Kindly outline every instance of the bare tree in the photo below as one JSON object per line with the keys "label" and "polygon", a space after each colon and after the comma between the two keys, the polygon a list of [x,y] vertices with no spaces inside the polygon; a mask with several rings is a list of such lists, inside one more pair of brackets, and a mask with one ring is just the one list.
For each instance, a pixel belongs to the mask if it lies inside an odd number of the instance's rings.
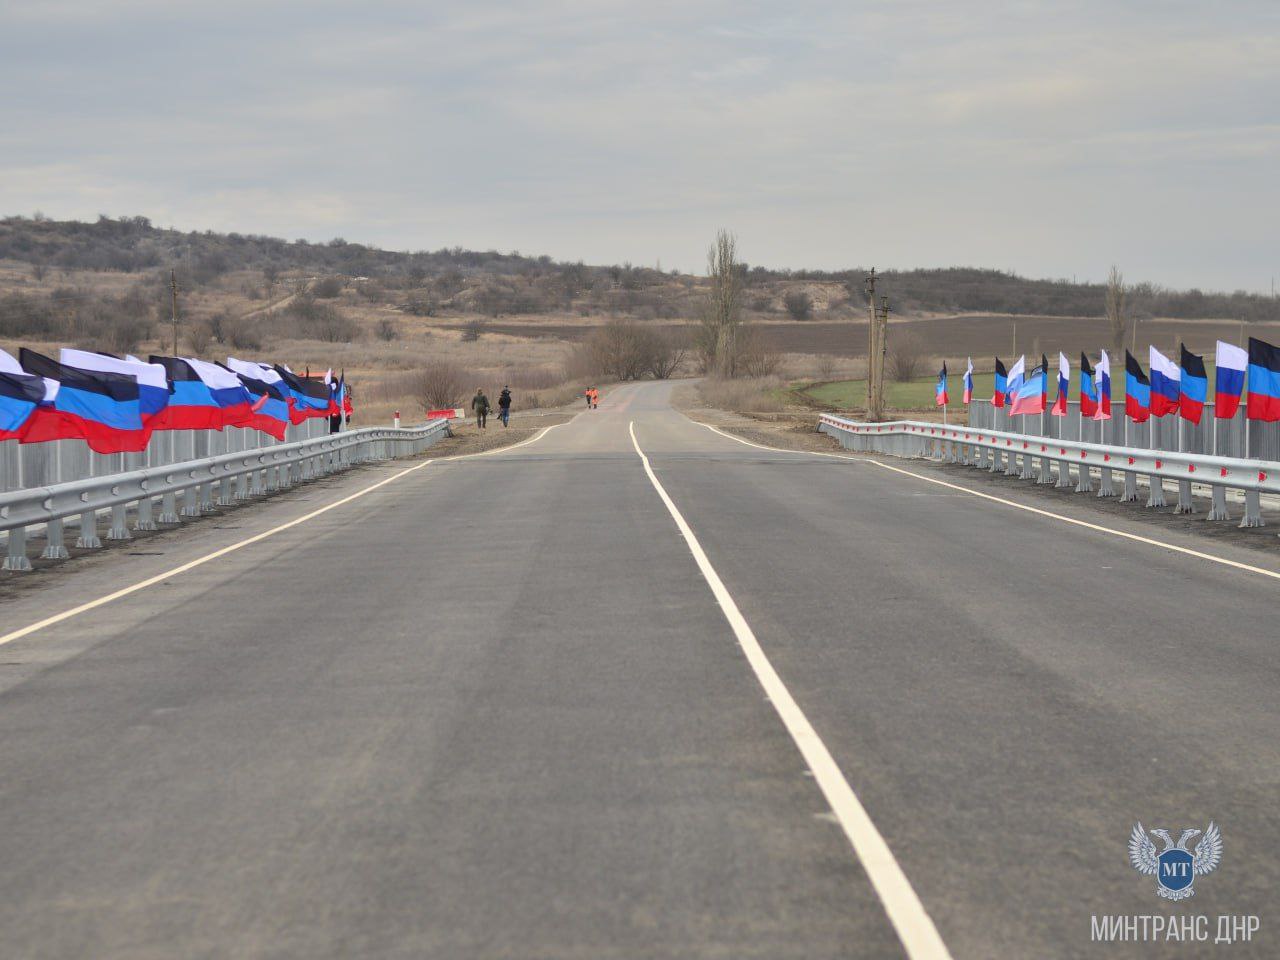
{"label": "bare tree", "polygon": [[835,357],[830,354],[824,354],[819,357],[817,364],[817,371],[820,379],[824,381],[830,381],[833,377],[835,371],[836,363]]}
{"label": "bare tree", "polygon": [[710,278],[710,289],[701,322],[696,345],[704,370],[722,377],[732,377],[738,375],[739,345],[743,291],[742,274],[736,255],[736,239],[730,232],[721,229],[708,253],[708,274]]}
{"label": "bare tree", "polygon": [[782,357],[780,351],[766,343],[755,329],[749,327],[738,336],[736,368],[738,375],[755,378],[770,377],[776,373],[781,363]]}
{"label": "bare tree", "polygon": [[199,357],[205,356],[213,339],[213,331],[211,326],[208,322],[203,320],[189,324],[186,330],[186,338],[194,356]]}
{"label": "bare tree", "polygon": [[414,376],[414,392],[424,411],[454,407],[462,403],[468,387],[467,377],[464,371],[455,364],[443,360],[431,362]]}
{"label": "bare tree", "polygon": [[924,342],[914,331],[895,332],[891,339],[891,347],[889,351],[890,373],[896,382],[906,382],[916,378],[926,359],[926,351]]}
{"label": "bare tree", "polygon": [[1110,269],[1107,281],[1105,298],[1107,318],[1111,332],[1113,349],[1116,356],[1121,356],[1128,326],[1128,318],[1126,306],[1126,289],[1122,274],[1114,264]]}
{"label": "bare tree", "polygon": [[684,361],[687,351],[687,340],[678,334],[659,334],[650,332],[652,347],[648,363],[648,372],[656,379],[667,379],[674,375]]}

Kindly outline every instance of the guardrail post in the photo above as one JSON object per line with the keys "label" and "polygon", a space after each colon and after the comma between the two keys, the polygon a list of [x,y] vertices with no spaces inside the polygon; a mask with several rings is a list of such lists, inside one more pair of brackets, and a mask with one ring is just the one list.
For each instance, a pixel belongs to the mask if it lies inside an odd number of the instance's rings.
{"label": "guardrail post", "polygon": [[127,504],[119,503],[111,506],[111,524],[107,536],[107,540],[118,541],[132,540],[132,535],[128,529],[127,522]]}
{"label": "guardrail post", "polygon": [[180,521],[177,511],[176,494],[173,490],[162,494],[161,507],[161,512],[157,522],[167,524],[178,524]]}
{"label": "guardrail post", "polygon": [[1093,492],[1091,469],[1087,463],[1082,459],[1077,465],[1078,475],[1078,481],[1074,489],[1078,493],[1088,493]]}
{"label": "guardrail post", "polygon": [[1167,502],[1165,496],[1164,483],[1163,478],[1154,474],[1148,476],[1149,484],[1149,496],[1146,506],[1149,508],[1155,508],[1167,506]]}
{"label": "guardrail post", "polygon": [[242,473],[236,476],[235,493],[234,495],[236,500],[241,501],[245,500],[249,498],[248,480],[246,473]]}
{"label": "guardrail post", "polygon": [[1052,484],[1054,480],[1051,467],[1051,461],[1049,457],[1042,453],[1039,458],[1039,470],[1036,482],[1039,485],[1045,485]]}
{"label": "guardrail post", "polygon": [[153,501],[149,493],[144,493],[137,505],[137,511],[134,529],[140,531],[153,531],[158,528],[153,516]]}
{"label": "guardrail post", "polygon": [[79,535],[75,544],[77,548],[86,549],[94,549],[102,547],[102,542],[97,534],[96,510],[86,510],[80,514],[79,525]]}
{"label": "guardrail post", "polygon": [[183,494],[183,505],[181,509],[181,515],[185,517],[197,517],[201,515],[200,498],[199,485],[184,487]]}
{"label": "guardrail post", "polygon": [[235,499],[234,493],[234,489],[236,481],[234,477],[224,474],[219,480],[218,506],[228,506],[233,504]]}
{"label": "guardrail post", "polygon": [[1006,467],[1005,472],[1005,476],[1016,477],[1020,476],[1017,453],[1011,446],[1006,446],[1005,451]]}
{"label": "guardrail post", "polygon": [[1138,498],[1137,487],[1137,474],[1133,471],[1124,471],[1123,493],[1120,498],[1120,502],[1136,502]]}
{"label": "guardrail post", "polygon": [[1194,503],[1192,497],[1192,488],[1190,480],[1178,480],[1178,496],[1177,503],[1173,512],[1176,514],[1194,514]]}
{"label": "guardrail post", "polygon": [[[1065,459],[1061,459],[1057,461],[1058,470],[1057,473],[1057,481],[1055,487],[1058,489],[1073,489],[1075,485],[1071,483],[1071,462]],[[1081,473],[1085,472],[1084,466],[1080,465]]]}
{"label": "guardrail post", "polygon": [[1019,479],[1030,480],[1035,480],[1036,476],[1033,458],[1029,451],[1029,448],[1025,447],[1022,456],[1022,469],[1019,475]]}
{"label": "guardrail post", "polygon": [[16,527],[8,531],[8,551],[2,567],[7,571],[18,572],[29,571],[33,568],[26,554],[26,527]]}
{"label": "guardrail post", "polygon": [[57,518],[48,521],[46,525],[46,545],[42,555],[42,559],[66,559],[70,557],[64,542],[64,522],[62,518]]}
{"label": "guardrail post", "polygon": [[1246,490],[1244,494],[1245,500],[1245,511],[1239,528],[1248,528],[1265,526],[1260,509],[1260,492],[1255,490]]}
{"label": "guardrail post", "polygon": [[1115,496],[1115,492],[1113,486],[1113,470],[1109,467],[1104,467],[1100,469],[1100,482],[1097,497],[1102,498]]}
{"label": "guardrail post", "polygon": [[1211,488],[1211,508],[1206,516],[1206,520],[1219,521],[1231,519],[1227,505],[1226,490],[1225,486],[1214,484]]}
{"label": "guardrail post", "polygon": [[213,481],[211,478],[208,482],[201,484],[198,488],[200,492],[200,500],[199,507],[201,514],[208,515],[216,512],[213,502]]}

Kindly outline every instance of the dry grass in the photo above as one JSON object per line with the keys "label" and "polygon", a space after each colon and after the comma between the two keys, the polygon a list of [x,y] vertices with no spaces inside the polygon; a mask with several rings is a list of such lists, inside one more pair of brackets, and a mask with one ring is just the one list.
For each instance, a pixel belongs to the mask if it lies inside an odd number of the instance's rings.
{"label": "dry grass", "polygon": [[780,412],[785,408],[784,396],[787,386],[786,382],[779,376],[756,379],[722,379],[708,378],[698,385],[698,394],[701,402],[708,407],[742,413]]}

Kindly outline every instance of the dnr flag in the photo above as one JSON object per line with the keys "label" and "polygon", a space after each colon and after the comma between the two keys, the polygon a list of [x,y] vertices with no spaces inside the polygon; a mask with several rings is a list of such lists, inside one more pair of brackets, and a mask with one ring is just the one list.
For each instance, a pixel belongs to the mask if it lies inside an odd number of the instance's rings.
{"label": "dnr flag", "polygon": [[1098,398],[1097,387],[1094,381],[1095,373],[1086,354],[1082,352],[1081,357],[1079,383],[1080,399],[1079,401],[1081,418],[1093,418],[1097,412],[1098,406]]}
{"label": "dnr flag", "polygon": [[17,361],[5,351],[0,350],[0,440],[20,439],[21,433],[39,404],[45,397],[46,390],[45,381],[40,377],[25,373]]}
{"label": "dnr flag", "polygon": [[1125,354],[1126,372],[1126,393],[1125,408],[1126,416],[1135,423],[1148,421],[1150,414],[1151,392],[1150,384],[1138,361],[1126,350]]}
{"label": "dnr flag", "polygon": [[1280,420],[1280,348],[1261,340],[1250,337],[1248,343],[1248,377],[1247,418],[1251,420],[1272,421]]}
{"label": "dnr flag", "polygon": [[46,399],[40,403],[23,432],[21,442],[26,443],[63,439],[84,439],[93,450],[100,453],[139,452],[146,448],[151,432],[143,424],[139,398],[139,385],[135,376],[114,372],[85,370],[60,363],[26,348],[20,350],[20,364],[26,373],[52,381],[56,389],[46,389]]}
{"label": "dnr flag", "polygon": [[1180,347],[1180,395],[1179,408],[1182,418],[1199,425],[1207,396],[1208,381],[1203,357],[1190,353],[1183,343]]}
{"label": "dnr flag", "polygon": [[935,404],[938,406],[945,406],[949,403],[947,371],[946,365],[944,361],[938,375],[938,379],[935,389]]}
{"label": "dnr flag", "polygon": [[1000,408],[1005,407],[1007,388],[1007,372],[1001,360],[997,356],[995,360],[994,377],[994,386],[992,398],[993,407]]}

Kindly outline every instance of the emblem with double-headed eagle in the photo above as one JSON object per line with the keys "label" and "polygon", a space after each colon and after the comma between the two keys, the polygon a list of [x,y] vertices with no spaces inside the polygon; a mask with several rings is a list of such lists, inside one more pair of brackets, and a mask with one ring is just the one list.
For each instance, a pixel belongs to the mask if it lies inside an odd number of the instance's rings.
{"label": "emblem with double-headed eagle", "polygon": [[[1220,830],[1212,820],[1205,831],[1192,828],[1183,830],[1176,844],[1167,829],[1145,830],[1140,822],[1134,825],[1129,842],[1129,853],[1132,866],[1143,875],[1156,875],[1158,896],[1175,901],[1194,896],[1194,878],[1210,873],[1218,867],[1222,856],[1223,844]],[[1187,848],[1187,844],[1198,836],[1202,836],[1192,853]],[[1153,836],[1163,841],[1164,849],[1158,853]]]}

